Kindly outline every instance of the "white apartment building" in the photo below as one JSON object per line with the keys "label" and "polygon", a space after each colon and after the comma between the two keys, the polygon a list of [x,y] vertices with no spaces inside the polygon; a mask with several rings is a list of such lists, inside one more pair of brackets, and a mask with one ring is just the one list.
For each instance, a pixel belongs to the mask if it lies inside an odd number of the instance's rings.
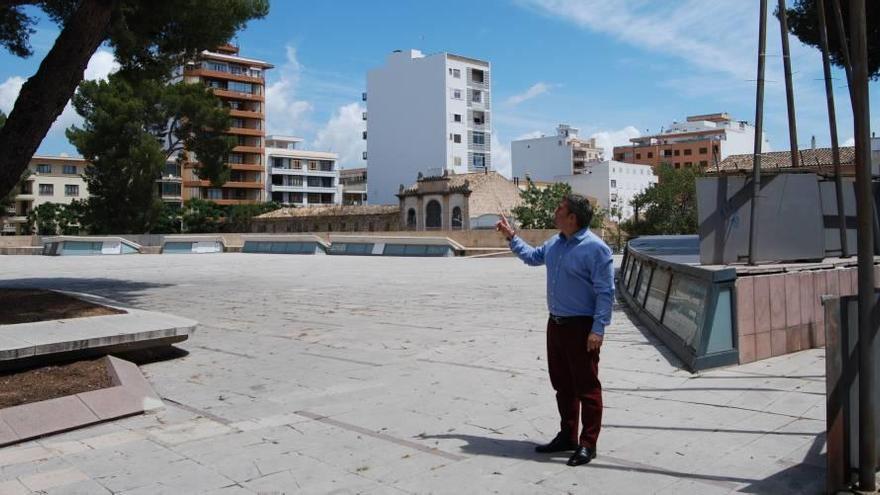
{"label": "white apartment building", "polygon": [[[676,168],[698,167],[702,170],[710,169],[731,155],[752,153],[754,148],[755,127],[745,121],[736,121],[727,113],[688,116],[685,122],[675,122],[663,128],[660,133],[630,139],[632,145],[616,146],[613,151],[613,159],[624,162],[657,166],[666,162]],[[764,152],[772,151],[768,140],[764,134],[762,148]]]}
{"label": "white apartment building", "polygon": [[43,156],[35,155],[29,163],[28,168],[31,174],[20,187],[12,206],[3,219],[2,234],[7,235],[20,235],[29,234],[26,230],[27,216],[30,211],[44,203],[70,204],[74,200],[86,200],[89,196],[87,185],[82,176],[87,163],[83,158],[77,158],[58,156]]}
{"label": "white apartment building", "polygon": [[363,156],[368,162],[370,199],[371,204],[398,204],[399,186],[413,183],[420,172],[426,176],[438,176],[447,170],[458,174],[491,169],[491,70],[489,62],[447,53],[425,55],[417,50],[396,50],[388,58],[384,66],[367,72],[367,109],[365,113],[367,150]]}
{"label": "white apartment building", "polygon": [[342,204],[342,193],[337,166],[338,155],[334,153],[302,150],[296,148],[297,144],[302,142],[301,138],[286,136],[266,136],[266,162],[270,179],[267,185],[268,196],[271,200],[282,204],[299,206],[316,205]]}
{"label": "white apartment building", "polygon": [[626,163],[615,161],[605,161],[588,165],[585,171],[579,174],[556,177],[556,182],[564,182],[569,184],[574,192],[586,196],[596,198],[600,207],[609,211],[612,207],[620,207],[623,219],[629,219],[634,213],[631,204],[632,198],[645,190],[653,184],[658,182],[658,177],[653,174],[652,166]]}
{"label": "white apartment building", "polygon": [[596,145],[596,140],[592,138],[585,140],[578,137],[579,130],[561,123],[557,128],[557,135],[512,141],[511,146],[512,176],[523,179],[527,176],[534,181],[549,181],[558,176],[579,174],[584,173],[588,165],[602,161],[604,150]]}

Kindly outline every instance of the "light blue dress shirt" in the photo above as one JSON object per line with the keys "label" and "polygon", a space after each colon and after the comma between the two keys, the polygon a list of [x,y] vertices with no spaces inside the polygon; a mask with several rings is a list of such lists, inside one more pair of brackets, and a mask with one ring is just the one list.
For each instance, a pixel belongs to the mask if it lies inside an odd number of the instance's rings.
{"label": "light blue dress shirt", "polygon": [[510,249],[525,263],[532,266],[547,265],[547,303],[549,311],[552,315],[565,317],[576,316],[593,316],[592,332],[600,336],[604,335],[605,327],[610,324],[614,293],[613,276],[613,262],[610,248],[599,238],[585,227],[567,238],[561,233],[556,235],[537,248],[532,247],[518,236],[514,236],[510,242]]}

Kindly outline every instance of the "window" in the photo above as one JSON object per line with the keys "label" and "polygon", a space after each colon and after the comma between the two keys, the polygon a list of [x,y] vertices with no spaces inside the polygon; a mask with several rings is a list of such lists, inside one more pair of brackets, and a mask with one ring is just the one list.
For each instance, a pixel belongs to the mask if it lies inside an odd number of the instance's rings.
{"label": "window", "polygon": [[690,149],[685,149],[684,151],[684,155],[686,156],[690,156],[692,154],[692,150]]}
{"label": "window", "polygon": [[473,90],[472,95],[472,99],[471,97],[472,102],[478,103],[482,102],[482,91],[478,90]]}
{"label": "window", "polygon": [[463,224],[462,221],[462,212],[460,207],[457,206],[453,208],[451,221],[451,225],[452,229],[462,229]]}
{"label": "window", "polygon": [[459,89],[452,89],[451,91],[452,97],[453,99],[460,100],[462,99],[461,92],[461,90]]}
{"label": "window", "polygon": [[42,196],[50,196],[54,195],[54,188],[53,184],[39,184],[39,195]]}
{"label": "window", "polygon": [[485,123],[485,116],[484,112],[480,111],[477,111],[473,112],[473,124],[478,126],[480,125],[484,125]]}
{"label": "window", "polygon": [[482,132],[474,132],[473,135],[473,144],[476,145],[484,145],[485,143],[485,134]]}
{"label": "window", "polygon": [[702,154],[707,154],[708,150],[706,147],[700,147],[699,149],[699,153]]}
{"label": "window", "polygon": [[460,78],[461,76],[461,74],[460,69],[458,69],[450,68],[449,71],[451,75],[455,78]]}
{"label": "window", "polygon": [[79,195],[79,186],[77,185],[65,185],[65,196],[72,197],[78,197]]}
{"label": "window", "polygon": [[479,153],[474,153],[472,160],[472,166],[475,168],[485,168],[485,154]]}
{"label": "window", "polygon": [[415,209],[410,208],[407,213],[407,217],[406,224],[408,229],[415,229],[416,227],[416,213]]}
{"label": "window", "polygon": [[653,157],[653,152],[648,152],[647,154],[647,158],[650,159],[654,158]]}
{"label": "window", "polygon": [[426,228],[431,229],[440,229],[442,226],[442,222],[441,207],[438,201],[432,200],[428,202],[426,209]]}
{"label": "window", "polygon": [[680,163],[675,163],[674,166],[677,169],[681,168],[680,167]]}
{"label": "window", "polygon": [[481,70],[475,69],[471,69],[471,78],[472,82],[476,83],[481,84],[484,82],[484,72]]}
{"label": "window", "polygon": [[309,161],[309,170],[317,170],[318,163],[316,162],[318,161]]}
{"label": "window", "polygon": [[302,164],[300,160],[296,159],[292,159],[291,161],[291,165],[294,170],[299,170],[302,168]]}
{"label": "window", "polygon": [[222,199],[222,190],[217,188],[211,188],[207,189],[207,199]]}
{"label": "window", "polygon": [[699,162],[701,167],[706,167],[708,166],[708,162],[706,160],[703,160]]}
{"label": "window", "polygon": [[690,167],[692,166],[692,162],[688,161],[684,163],[685,168],[686,167]]}
{"label": "window", "polygon": [[461,143],[461,135],[459,134],[454,134],[452,135],[453,139],[453,142],[456,143]]}
{"label": "window", "polygon": [[462,122],[462,118],[461,114],[453,114],[453,121],[458,123]]}
{"label": "window", "polygon": [[255,93],[253,85],[249,83],[245,83],[236,81],[229,81],[227,86],[229,90],[244,93],[253,94]]}
{"label": "window", "polygon": [[457,156],[453,157],[453,165],[456,166],[461,166],[462,162],[462,160],[460,156]]}
{"label": "window", "polygon": [[636,153],[635,155],[636,159],[641,159],[641,153]]}
{"label": "window", "polygon": [[36,172],[39,173],[51,173],[52,169],[51,170],[51,165],[47,164],[38,164],[36,168]]}
{"label": "window", "polygon": [[77,174],[77,166],[73,165],[63,165],[63,172],[64,174],[75,175]]}
{"label": "window", "polygon": [[674,149],[674,156],[680,156],[680,150],[676,149],[675,151]]}
{"label": "window", "polygon": [[227,64],[211,61],[206,61],[206,68],[209,70],[223,72],[229,72]]}
{"label": "window", "polygon": [[616,180],[613,180],[613,178],[610,182],[610,186],[611,188],[615,188],[617,187]]}
{"label": "window", "polygon": [[672,156],[672,150],[671,150],[668,149],[663,151],[663,155],[664,157],[668,157]]}

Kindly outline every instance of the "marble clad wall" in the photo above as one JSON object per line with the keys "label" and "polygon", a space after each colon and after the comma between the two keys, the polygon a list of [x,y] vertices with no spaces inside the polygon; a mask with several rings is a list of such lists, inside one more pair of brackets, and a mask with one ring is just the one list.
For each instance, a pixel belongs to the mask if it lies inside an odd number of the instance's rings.
{"label": "marble clad wall", "polygon": [[[740,357],[741,364],[811,348],[825,347],[824,323],[824,312],[820,298],[823,294],[845,296],[857,294],[857,268],[851,267],[764,275],[738,276],[736,282],[737,322]],[[880,288],[880,266],[875,266],[875,283]]]}

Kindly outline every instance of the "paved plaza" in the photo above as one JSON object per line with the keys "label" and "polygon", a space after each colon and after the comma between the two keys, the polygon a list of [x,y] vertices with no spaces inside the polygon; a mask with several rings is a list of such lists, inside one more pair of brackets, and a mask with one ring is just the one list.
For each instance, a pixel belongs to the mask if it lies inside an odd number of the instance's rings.
{"label": "paved plaza", "polygon": [[824,489],[824,352],[811,350],[745,365],[691,374],[662,345],[617,305],[605,338],[600,369],[606,407],[596,460],[586,466],[566,467],[567,455],[538,455],[533,444],[551,439],[558,429],[556,407],[546,370],[544,269],[525,266],[516,259],[406,258],[233,254],[80,257],[0,256],[0,286],[55,288],[101,295],[141,309],[164,312],[200,321],[194,336],[177,347],[187,352],[140,366],[165,404],[165,409],[0,449],[0,494],[53,493],[109,494],[450,493],[554,494],[577,493],[818,493]]}

